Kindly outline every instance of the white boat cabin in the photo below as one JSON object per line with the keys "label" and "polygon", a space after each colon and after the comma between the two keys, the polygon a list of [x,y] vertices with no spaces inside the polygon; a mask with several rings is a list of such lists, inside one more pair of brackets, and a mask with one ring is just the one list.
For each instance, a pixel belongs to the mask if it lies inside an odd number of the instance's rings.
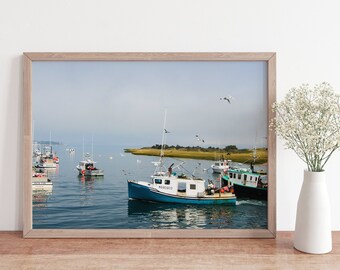
{"label": "white boat cabin", "polygon": [[95,163],[97,163],[91,160],[87,160],[85,161],[80,161],[77,167],[78,169],[83,170],[91,170],[95,169]]}
{"label": "white boat cabin", "polygon": [[229,162],[225,160],[223,161],[217,161],[212,165],[215,167],[225,167],[229,165],[228,163]]}
{"label": "white boat cabin", "polygon": [[229,179],[232,183],[235,183],[251,187],[257,187],[260,185],[266,184],[267,182],[267,175],[263,175],[246,170],[241,169],[239,170],[228,170],[227,174]]}
{"label": "white boat cabin", "polygon": [[212,165],[211,166],[211,167],[214,173],[222,173],[224,171],[229,169],[229,165],[231,161],[232,160],[219,160],[221,161],[217,161]]}
{"label": "white boat cabin", "polygon": [[165,176],[159,175],[152,178],[152,186],[159,191],[165,193],[174,195],[178,195],[182,194],[191,197],[197,197],[201,194],[204,194],[205,190],[205,180],[201,179],[181,178],[173,175]]}

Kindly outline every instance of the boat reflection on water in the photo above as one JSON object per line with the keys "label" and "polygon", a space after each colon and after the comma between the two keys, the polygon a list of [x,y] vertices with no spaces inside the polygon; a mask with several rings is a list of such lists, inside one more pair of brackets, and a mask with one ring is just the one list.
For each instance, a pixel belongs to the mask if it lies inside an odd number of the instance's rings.
{"label": "boat reflection on water", "polygon": [[87,182],[95,182],[96,180],[100,181],[104,179],[104,176],[95,176],[87,175],[89,176],[82,175],[78,175],[78,177],[79,181],[85,184]]}
{"label": "boat reflection on water", "polygon": [[52,193],[52,189],[41,189],[37,190],[32,190],[32,196],[33,208],[42,208],[47,207],[47,201],[49,197]]}
{"label": "boat reflection on water", "polygon": [[92,206],[94,203],[98,187],[99,182],[103,182],[104,178],[103,176],[90,176],[78,175],[79,185],[79,197],[78,202],[82,207],[87,206]]}
{"label": "boat reflection on water", "polygon": [[[194,205],[172,204],[160,203],[135,200],[128,200],[128,211],[129,223],[135,223],[134,220],[138,221],[139,219],[141,224],[144,223],[141,219],[147,221],[155,229],[180,229],[185,228],[190,229],[209,228],[214,228],[225,227],[225,225],[231,222],[233,213],[232,208],[235,206],[228,206],[214,205],[210,206],[202,205]],[[141,225],[141,228],[145,228],[145,225]]]}
{"label": "boat reflection on water", "polygon": [[59,175],[59,164],[57,167],[53,168],[45,168],[42,170],[46,173],[47,177],[55,177]]}

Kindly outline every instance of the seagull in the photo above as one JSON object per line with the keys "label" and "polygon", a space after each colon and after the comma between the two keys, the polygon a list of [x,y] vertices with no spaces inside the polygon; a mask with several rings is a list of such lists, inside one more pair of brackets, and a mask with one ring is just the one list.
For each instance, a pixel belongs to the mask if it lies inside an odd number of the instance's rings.
{"label": "seagull", "polygon": [[196,137],[198,141],[202,141],[203,144],[205,142],[204,139],[200,138],[199,135],[196,135]]}
{"label": "seagull", "polygon": [[122,171],[124,175],[130,175],[131,173],[126,171],[126,170],[123,169]]}
{"label": "seagull", "polygon": [[171,132],[166,129],[164,129],[165,133],[169,133]]}
{"label": "seagull", "polygon": [[227,96],[229,97],[224,97],[222,98],[221,96],[220,100],[224,100],[228,101],[229,104],[231,104],[231,99],[233,99],[233,97],[231,96]]}

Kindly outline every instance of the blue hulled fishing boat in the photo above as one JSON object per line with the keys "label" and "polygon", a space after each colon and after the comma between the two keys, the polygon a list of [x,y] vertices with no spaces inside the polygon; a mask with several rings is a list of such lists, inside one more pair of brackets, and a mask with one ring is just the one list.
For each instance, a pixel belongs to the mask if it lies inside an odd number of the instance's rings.
{"label": "blue hulled fishing boat", "polygon": [[187,176],[183,174],[178,175],[172,171],[178,167],[182,166],[183,162],[174,168],[172,163],[167,169],[163,165],[164,149],[165,137],[168,132],[165,128],[166,114],[165,115],[162,143],[159,162],[155,162],[156,168],[151,178],[151,182],[131,180],[127,180],[128,186],[128,194],[130,199],[134,199],[157,202],[187,204],[217,204],[236,205],[236,197],[227,189],[221,188],[216,190],[211,183],[208,184],[204,179],[194,176]]}
{"label": "blue hulled fishing boat", "polygon": [[217,204],[236,205],[236,199],[235,195],[222,189],[216,192],[212,189],[205,187],[205,180],[197,178],[189,177],[182,175],[177,176],[176,174],[161,174],[161,173],[152,176],[151,182],[128,180],[128,190],[129,198],[149,201],[169,203],[192,204]]}

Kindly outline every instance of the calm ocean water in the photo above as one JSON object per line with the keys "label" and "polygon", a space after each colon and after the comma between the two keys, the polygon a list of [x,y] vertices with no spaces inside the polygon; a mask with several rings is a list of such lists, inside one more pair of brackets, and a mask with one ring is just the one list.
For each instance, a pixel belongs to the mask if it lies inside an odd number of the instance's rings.
{"label": "calm ocean water", "polygon": [[[61,161],[57,169],[49,171],[49,177],[53,182],[53,192],[33,192],[33,229],[46,228],[75,228],[79,229],[84,228],[138,229],[191,228],[213,229],[220,228],[267,228],[267,202],[252,200],[238,200],[235,206],[201,206],[152,203],[128,199],[127,180],[131,179],[149,181],[155,168],[151,161],[158,161],[158,157],[136,156],[124,152],[123,147],[103,146],[94,146],[94,158],[97,163],[97,167],[104,170],[105,177],[87,178],[78,176],[76,166],[82,158],[82,146],[76,146],[76,151],[73,155],[68,153],[65,146],[53,146]],[[185,161],[184,167],[190,172],[195,171],[196,175],[200,174],[206,179],[216,179],[217,175],[212,175],[211,170],[202,170],[210,168],[212,161],[184,159],[180,159]],[[165,164],[169,165],[174,162],[178,165],[180,161],[172,159],[165,159]]]}

